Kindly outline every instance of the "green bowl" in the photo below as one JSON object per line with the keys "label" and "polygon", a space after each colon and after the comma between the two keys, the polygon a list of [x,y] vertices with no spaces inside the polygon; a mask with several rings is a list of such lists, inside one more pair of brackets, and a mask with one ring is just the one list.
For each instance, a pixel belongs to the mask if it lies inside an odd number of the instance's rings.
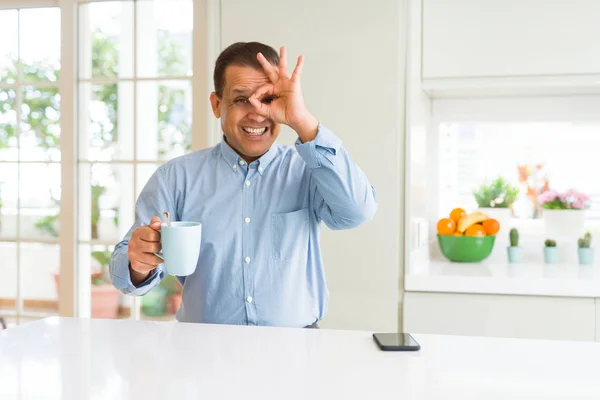
{"label": "green bowl", "polygon": [[495,236],[464,236],[438,235],[438,241],[442,254],[451,261],[458,262],[478,262],[483,260],[489,256],[493,249],[495,240]]}

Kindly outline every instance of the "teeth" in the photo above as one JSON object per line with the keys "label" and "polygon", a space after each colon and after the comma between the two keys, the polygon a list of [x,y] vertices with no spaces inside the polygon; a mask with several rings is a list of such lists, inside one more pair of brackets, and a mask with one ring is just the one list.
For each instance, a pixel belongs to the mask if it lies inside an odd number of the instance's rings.
{"label": "teeth", "polygon": [[261,128],[257,128],[243,127],[243,130],[248,133],[252,135],[258,135],[262,134],[266,131],[266,127]]}

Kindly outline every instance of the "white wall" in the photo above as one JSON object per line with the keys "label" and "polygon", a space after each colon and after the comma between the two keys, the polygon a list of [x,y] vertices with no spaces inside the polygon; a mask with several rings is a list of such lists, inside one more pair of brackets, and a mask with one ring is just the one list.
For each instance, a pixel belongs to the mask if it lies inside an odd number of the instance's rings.
{"label": "white wall", "polygon": [[406,145],[407,153],[407,217],[408,221],[407,232],[407,257],[405,265],[417,264],[428,257],[428,222],[429,209],[436,204],[429,199],[430,188],[436,175],[436,166],[431,164],[431,157],[432,147],[436,142],[431,140],[431,133],[432,103],[428,96],[423,92],[421,82],[421,24],[422,0],[408,0],[408,64],[406,84],[407,100],[406,104],[407,120],[407,141]]}
{"label": "white wall", "polygon": [[[379,209],[373,221],[355,230],[334,232],[324,229],[322,244],[330,295],[330,307],[321,326],[332,328],[377,330],[397,330],[399,321],[399,293],[402,253],[402,227],[403,147],[404,102],[403,0],[381,0],[374,2],[351,0],[280,0],[275,2],[268,0],[221,0],[221,43],[223,48],[236,41],[261,41],[277,49],[282,45],[288,46],[288,60],[296,60],[299,54],[305,55],[302,86],[307,106],[319,120],[339,135],[345,147],[367,174],[378,193]],[[295,136],[285,131],[279,139],[280,143],[292,144]]]}

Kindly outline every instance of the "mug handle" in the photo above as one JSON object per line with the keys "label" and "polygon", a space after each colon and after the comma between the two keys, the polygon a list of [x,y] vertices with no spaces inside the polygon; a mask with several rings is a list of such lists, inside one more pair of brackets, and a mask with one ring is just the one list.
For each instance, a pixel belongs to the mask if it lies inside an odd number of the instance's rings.
{"label": "mug handle", "polygon": [[[154,255],[158,257],[162,260],[164,261],[164,259],[163,255],[162,255],[159,253],[153,253]],[[157,232],[161,232],[161,229],[158,229]]]}

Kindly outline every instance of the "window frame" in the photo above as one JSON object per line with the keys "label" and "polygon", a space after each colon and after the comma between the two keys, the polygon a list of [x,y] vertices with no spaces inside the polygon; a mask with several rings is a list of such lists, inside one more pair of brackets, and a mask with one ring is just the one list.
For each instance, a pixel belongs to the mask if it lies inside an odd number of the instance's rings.
{"label": "window frame", "polygon": [[[56,7],[60,9],[61,23],[61,64],[60,77],[57,84],[61,98],[61,116],[59,121],[61,130],[61,175],[60,234],[58,240],[60,255],[60,270],[61,282],[59,296],[59,315],[65,317],[91,317],[91,288],[89,267],[79,265],[78,252],[79,241],[78,224],[80,210],[78,204],[78,196],[80,165],[78,150],[78,86],[80,82],[78,75],[78,8],[80,4],[116,0],[1,0],[0,10]],[[213,116],[209,100],[209,94],[212,89],[212,69],[221,47],[220,28],[220,0],[193,0],[192,59],[192,74],[190,78],[192,91],[192,112],[191,141],[192,151],[212,146],[220,141],[220,125]],[[138,298],[133,299],[131,318],[139,319],[140,302]],[[19,278],[21,265],[17,265],[17,304],[22,303]],[[17,305],[16,316],[17,320],[23,317],[38,316],[23,312],[22,307]],[[24,242],[45,243],[44,239],[28,239]],[[133,2],[134,8],[138,0],[120,0]],[[158,80],[170,80],[166,77]],[[135,33],[135,18],[133,27]]]}

